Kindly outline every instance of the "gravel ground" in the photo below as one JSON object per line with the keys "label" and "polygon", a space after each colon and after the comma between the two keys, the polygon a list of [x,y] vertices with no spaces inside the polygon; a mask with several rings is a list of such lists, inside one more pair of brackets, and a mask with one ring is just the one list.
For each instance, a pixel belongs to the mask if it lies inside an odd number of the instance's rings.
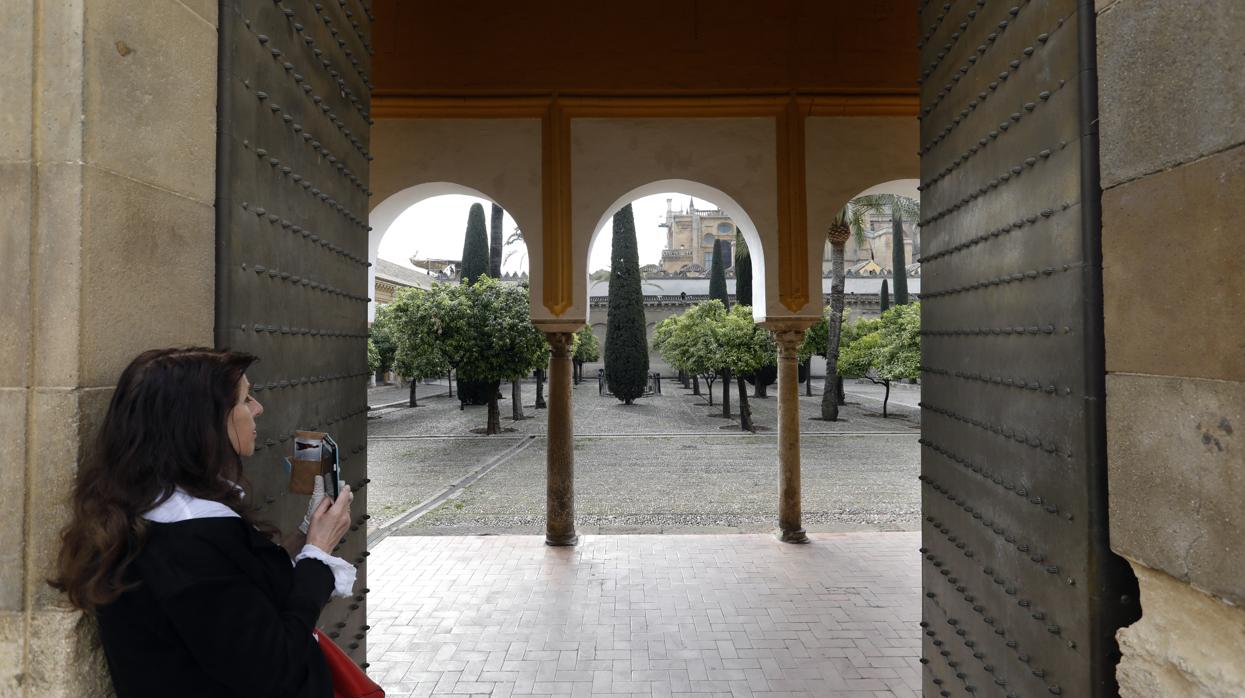
{"label": "gravel ground", "polygon": [[[600,396],[594,381],[575,386],[573,393],[574,430],[577,435],[650,434],[696,434],[712,432],[739,422],[722,418],[720,381],[714,384],[714,405],[710,407],[705,396],[695,396],[673,381],[663,381],[664,394],[643,399],[628,407],[613,398]],[[815,396],[807,397],[801,392],[802,434],[818,433],[919,431],[918,410],[911,385],[894,389],[890,419],[880,418],[880,402],[872,397],[879,390],[867,383],[849,383],[849,404],[842,412],[842,419],[834,423],[819,420],[820,384],[815,382]],[[375,411],[370,415],[369,436],[398,436],[471,435],[471,429],[483,427],[486,420],[486,407],[471,405],[460,411],[457,398],[447,398],[444,386],[421,386],[418,408],[398,407]],[[502,386],[503,399],[499,402],[503,426],[518,433],[544,434],[548,411],[534,409],[535,385],[527,382],[523,387],[525,420],[511,422],[510,386]],[[771,397],[764,399],[749,398],[754,423],[763,430],[777,428],[777,400],[771,387]],[[403,389],[376,388],[369,395],[370,405],[386,404]],[[732,391],[732,414],[738,413],[737,393]],[[910,401],[911,405],[900,404],[899,400]]]}
{"label": "gravel ground", "polygon": [[469,473],[496,453],[520,441],[522,437],[511,436],[497,439],[463,438],[409,440],[403,439],[372,439],[369,444],[369,474],[372,480],[368,487],[368,506],[371,516],[370,527],[382,525],[411,507],[431,497]]}
{"label": "gravel ground", "polygon": [[[777,515],[776,441],[773,437],[749,436],[648,437],[644,438],[581,437],[576,440],[576,516],[580,533],[615,533],[762,532],[774,529]],[[915,436],[821,436],[807,436],[802,443],[802,487],[805,528],[811,531],[876,530],[916,530],[920,509]],[[537,443],[460,495],[403,530],[403,534],[543,533],[545,497],[544,452]]]}
{"label": "gravel ground", "polygon": [[[666,381],[664,395],[645,399],[631,407],[598,395],[595,381],[575,387],[577,521],[581,533],[765,532],[774,529],[777,495],[776,435],[770,430],[753,435],[739,432],[737,421],[720,418],[720,411],[675,383]],[[849,402],[839,423],[817,420],[820,396],[801,397],[804,524],[809,531],[914,530],[919,525],[917,386],[902,386],[893,391],[892,417],[883,421],[873,385],[848,384]],[[515,431],[495,437],[474,436],[469,430],[484,426],[484,407],[458,408],[458,402],[444,397],[444,387],[420,386],[422,407],[381,409],[370,415],[369,500],[372,530],[442,490],[530,434],[544,436],[547,410],[533,410],[534,384],[524,385],[525,420],[513,423],[509,399],[500,402],[504,426]],[[542,534],[545,494],[545,449],[543,438],[401,532],[407,535],[517,533]],[[775,428],[777,399],[750,400],[757,426]],[[375,388],[369,398],[372,405],[390,403],[403,389]]]}

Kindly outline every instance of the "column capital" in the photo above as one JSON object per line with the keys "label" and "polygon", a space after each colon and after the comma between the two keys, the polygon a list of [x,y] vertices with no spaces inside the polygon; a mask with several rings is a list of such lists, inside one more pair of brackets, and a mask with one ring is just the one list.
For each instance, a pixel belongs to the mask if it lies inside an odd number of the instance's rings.
{"label": "column capital", "polygon": [[781,329],[773,331],[774,338],[778,348],[779,357],[783,359],[796,357],[805,335],[805,329]]}
{"label": "column capital", "polygon": [[550,346],[554,357],[564,358],[570,355],[574,340],[574,333],[565,331],[545,331],[546,339]]}
{"label": "column capital", "polygon": [[795,316],[791,317],[786,317],[768,318],[759,323],[774,333],[776,337],[782,333],[793,332],[802,335],[805,330],[818,322],[818,317]]}

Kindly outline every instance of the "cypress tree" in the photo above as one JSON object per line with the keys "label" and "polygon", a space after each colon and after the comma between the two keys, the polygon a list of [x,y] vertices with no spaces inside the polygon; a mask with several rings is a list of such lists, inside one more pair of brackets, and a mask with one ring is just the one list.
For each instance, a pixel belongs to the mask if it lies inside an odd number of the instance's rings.
{"label": "cypress tree", "polygon": [[[477,203],[470,206],[467,224],[461,266],[460,281],[465,284],[474,284],[480,277],[489,274],[489,242],[484,215],[483,205]],[[489,383],[475,380],[470,376],[459,374],[458,383],[460,403],[471,405],[481,405],[488,404],[491,391],[496,393],[496,388]]]}
{"label": "cypress tree", "polygon": [[489,275],[495,279],[501,279],[501,272],[503,245],[503,209],[495,203],[491,207],[489,262]]}
{"label": "cypress tree", "polygon": [[[753,281],[750,251],[741,233],[737,232],[736,239],[735,259],[736,275],[736,305],[753,306]],[[777,373],[777,365],[768,365],[743,377],[755,386],[754,396],[758,398],[767,398],[767,387],[775,382]]]}
{"label": "cypress tree", "polygon": [[470,207],[464,243],[461,273],[460,277],[463,283],[472,284],[489,271],[489,242],[482,205],[476,203]]}
{"label": "cypress tree", "polygon": [[888,283],[886,279],[882,280],[880,295],[880,311],[884,312],[890,308],[890,300],[888,290]]}
{"label": "cypress tree", "polygon": [[752,306],[752,270],[750,253],[741,233],[737,233],[736,240],[735,260],[736,274],[736,304]]}
{"label": "cypress tree", "polygon": [[906,279],[906,260],[904,248],[904,234],[901,212],[896,204],[892,204],[891,211],[892,216],[894,299],[895,305],[903,305],[908,303],[908,295]]}
{"label": "cypress tree", "polygon": [[629,203],[613,216],[611,263],[608,302],[608,320],[604,356],[606,377],[609,391],[628,405],[644,394],[648,376],[649,361],[641,283],[633,211]]}
{"label": "cypress tree", "polygon": [[709,291],[709,298],[719,300],[729,311],[729,299],[725,276],[725,263],[723,251],[723,245],[721,240],[715,240],[713,247],[713,256],[711,264]]}

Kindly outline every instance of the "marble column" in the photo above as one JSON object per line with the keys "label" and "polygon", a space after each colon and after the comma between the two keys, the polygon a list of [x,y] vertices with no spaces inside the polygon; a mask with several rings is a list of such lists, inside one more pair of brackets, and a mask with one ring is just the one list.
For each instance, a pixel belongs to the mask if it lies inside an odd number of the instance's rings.
{"label": "marble column", "polygon": [[779,540],[790,543],[808,543],[808,538],[801,524],[800,417],[798,386],[798,350],[805,334],[802,330],[782,330],[774,333],[778,349],[778,439],[779,481]]}
{"label": "marble column", "polygon": [[572,369],[571,354],[573,343],[573,332],[545,332],[552,351],[548,380],[547,483],[546,544],[552,546],[571,546],[577,543],[574,515],[574,469],[572,403]]}

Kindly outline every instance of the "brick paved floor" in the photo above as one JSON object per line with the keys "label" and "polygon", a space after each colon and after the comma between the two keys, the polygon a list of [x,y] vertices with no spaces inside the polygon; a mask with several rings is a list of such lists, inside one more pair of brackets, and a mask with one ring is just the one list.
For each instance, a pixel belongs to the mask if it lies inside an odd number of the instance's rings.
{"label": "brick paved floor", "polygon": [[810,546],[784,545],[767,535],[585,536],[576,548],[548,548],[538,536],[390,537],[374,547],[369,562],[369,672],[394,697],[439,695],[542,696],[804,696],[853,698],[910,697],[920,695],[919,533],[813,534]]}

